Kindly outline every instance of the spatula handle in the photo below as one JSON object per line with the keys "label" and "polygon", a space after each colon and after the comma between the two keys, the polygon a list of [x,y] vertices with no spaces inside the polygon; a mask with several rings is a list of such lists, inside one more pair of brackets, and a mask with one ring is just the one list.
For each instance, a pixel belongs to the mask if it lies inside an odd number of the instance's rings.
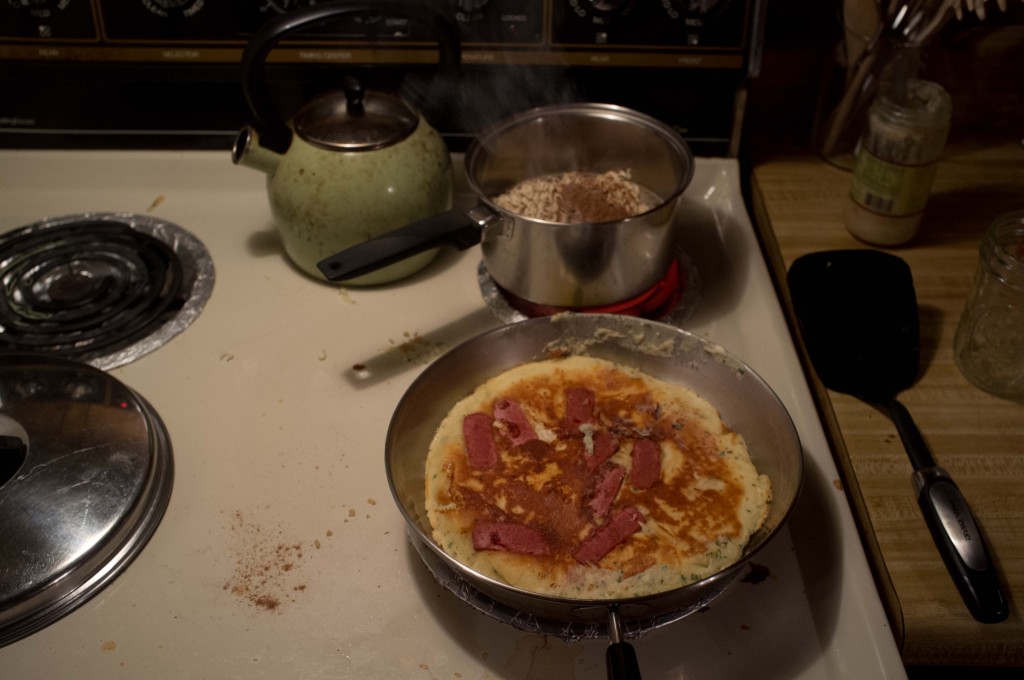
{"label": "spatula handle", "polygon": [[984,623],[995,623],[1005,620],[1008,615],[1008,605],[989,553],[968,504],[956,484],[942,467],[934,466],[915,471],[913,478],[919,505],[938,549],[967,607],[977,620]]}

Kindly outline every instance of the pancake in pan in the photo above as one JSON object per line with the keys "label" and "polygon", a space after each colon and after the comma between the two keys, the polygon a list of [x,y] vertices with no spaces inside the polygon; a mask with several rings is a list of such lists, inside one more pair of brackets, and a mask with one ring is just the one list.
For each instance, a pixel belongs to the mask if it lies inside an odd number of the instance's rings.
{"label": "pancake in pan", "polygon": [[741,435],[728,429],[712,406],[688,388],[664,382],[629,367],[592,357],[573,356],[520,365],[491,379],[453,407],[435,434],[426,462],[426,505],[435,540],[449,555],[481,574],[534,593],[584,599],[620,599],[670,590],[705,578],[738,560],[747,541],[765,520],[771,495],[770,480],[756,471]]}

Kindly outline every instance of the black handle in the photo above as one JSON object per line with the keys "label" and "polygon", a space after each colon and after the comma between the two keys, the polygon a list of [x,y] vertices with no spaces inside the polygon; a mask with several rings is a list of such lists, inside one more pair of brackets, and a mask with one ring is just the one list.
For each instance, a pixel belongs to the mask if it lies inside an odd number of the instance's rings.
{"label": "black handle", "polygon": [[974,618],[983,623],[999,623],[1008,617],[1009,607],[990,556],[973,515],[959,488],[942,468],[932,467],[915,471],[914,482],[918,492],[918,502],[932,536],[962,598]]}
{"label": "black handle", "polygon": [[625,640],[624,630],[619,614],[617,605],[612,604],[608,609],[608,631],[610,643],[606,651],[606,664],[608,680],[641,680],[641,676],[637,657],[632,645]]}
{"label": "black handle", "polygon": [[329,281],[343,281],[367,274],[422,252],[443,246],[448,246],[464,250],[480,242],[482,235],[482,226],[463,211],[451,210],[414,222],[404,227],[378,236],[319,261],[316,266]]}
{"label": "black handle", "polygon": [[892,399],[883,405],[895,425],[913,466],[915,470],[935,467],[935,462],[925,440],[911,415],[904,405],[896,399]]}
{"label": "black handle", "polygon": [[915,470],[913,479],[918,496],[918,503],[943,561],[971,614],[980,622],[993,623],[1007,619],[1008,606],[989,554],[974,518],[961,492],[948,473],[936,465],[924,438],[909,412],[897,399],[891,399],[883,405],[893,420]]}
{"label": "black handle", "polygon": [[639,665],[635,651],[629,642],[616,642],[609,645],[606,652],[607,680],[641,680]]}
{"label": "black handle", "polygon": [[243,53],[241,63],[243,92],[254,117],[254,126],[259,133],[262,146],[284,154],[290,145],[293,134],[272,103],[265,82],[265,65],[267,56],[279,40],[296,31],[342,15],[375,11],[398,11],[411,17],[425,22],[432,27],[440,50],[439,70],[443,72],[453,71],[461,61],[461,45],[457,29],[451,21],[433,9],[420,3],[403,0],[377,0],[356,2],[341,1],[315,5],[281,15],[267,24],[250,39]]}

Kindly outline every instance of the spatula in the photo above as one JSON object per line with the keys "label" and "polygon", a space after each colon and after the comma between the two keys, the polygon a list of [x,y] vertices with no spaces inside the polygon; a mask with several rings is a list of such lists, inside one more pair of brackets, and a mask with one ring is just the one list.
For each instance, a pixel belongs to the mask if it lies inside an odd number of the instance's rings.
{"label": "spatula", "polygon": [[916,296],[909,266],[898,256],[874,250],[840,250],[807,254],[794,261],[788,273],[788,283],[800,330],[816,373],[827,388],[855,396],[891,417],[914,467],[912,481],[922,513],[947,568],[971,614],[980,622],[995,623],[1008,618],[1008,604],[979,528],[959,488],[947,472],[936,463],[912,417],[896,396],[917,381],[919,366],[919,326]]}

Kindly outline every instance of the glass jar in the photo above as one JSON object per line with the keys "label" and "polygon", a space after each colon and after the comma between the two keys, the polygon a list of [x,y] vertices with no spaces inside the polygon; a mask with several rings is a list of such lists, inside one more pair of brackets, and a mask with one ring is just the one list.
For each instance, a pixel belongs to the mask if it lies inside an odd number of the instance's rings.
{"label": "glass jar", "polygon": [[998,217],[985,234],[979,248],[980,261],[974,278],[973,289],[969,295],[954,338],[954,358],[961,372],[976,386],[1000,397],[1024,402],[1024,211],[1018,211]]}
{"label": "glass jar", "polygon": [[857,154],[845,216],[846,228],[857,238],[873,245],[886,246],[900,245],[910,240],[918,231],[923,211],[929,198],[937,162],[944,148],[949,131],[952,106],[950,96],[940,85],[929,81],[916,79],[894,84],[876,98],[869,109],[867,122]]}

